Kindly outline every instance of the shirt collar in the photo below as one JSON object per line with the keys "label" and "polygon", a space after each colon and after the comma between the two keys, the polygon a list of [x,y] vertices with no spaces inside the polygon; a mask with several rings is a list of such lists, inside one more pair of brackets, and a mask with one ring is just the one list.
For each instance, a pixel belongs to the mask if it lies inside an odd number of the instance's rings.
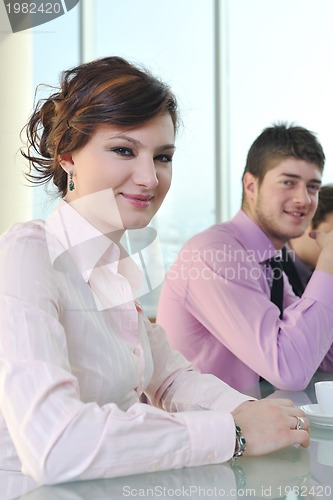
{"label": "shirt collar", "polygon": [[269,238],[251,218],[241,209],[234,217],[232,220],[232,224],[237,228],[239,238],[246,249],[253,254],[257,262],[262,263],[272,257],[281,255],[281,250],[277,251]]}
{"label": "shirt collar", "polygon": [[49,251],[52,264],[67,252],[87,283],[93,270],[97,263],[102,259],[108,262],[108,267],[117,273],[120,252],[118,246],[109,238],[100,232],[85,219],[64,200],[61,200],[57,208],[47,219],[45,225]]}

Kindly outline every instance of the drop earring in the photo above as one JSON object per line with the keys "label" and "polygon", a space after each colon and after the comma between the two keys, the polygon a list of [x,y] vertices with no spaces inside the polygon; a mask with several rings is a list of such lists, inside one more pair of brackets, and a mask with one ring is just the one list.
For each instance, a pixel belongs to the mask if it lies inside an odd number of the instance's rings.
{"label": "drop earring", "polygon": [[69,174],[69,190],[72,191],[75,189],[75,185],[73,179],[73,171],[70,171]]}

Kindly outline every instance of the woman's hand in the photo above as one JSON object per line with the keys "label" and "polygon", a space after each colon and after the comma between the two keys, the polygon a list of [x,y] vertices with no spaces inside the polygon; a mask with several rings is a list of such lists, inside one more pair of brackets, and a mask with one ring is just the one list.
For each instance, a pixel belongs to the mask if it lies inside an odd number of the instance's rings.
{"label": "woman's hand", "polygon": [[[246,448],[245,455],[259,455],[269,453],[291,445],[300,445],[304,447],[308,447],[310,442],[309,433],[309,423],[303,412],[288,399],[264,399],[257,401],[248,401],[243,403],[234,410],[232,414],[236,422],[240,427],[243,435],[246,440]],[[300,430],[296,429],[297,417],[301,417],[304,422],[304,429]]]}

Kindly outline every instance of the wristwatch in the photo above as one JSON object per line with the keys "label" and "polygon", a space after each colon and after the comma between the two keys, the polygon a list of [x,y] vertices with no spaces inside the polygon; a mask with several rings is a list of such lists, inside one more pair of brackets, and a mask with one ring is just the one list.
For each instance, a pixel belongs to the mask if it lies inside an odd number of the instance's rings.
{"label": "wristwatch", "polygon": [[243,435],[242,434],[241,428],[235,423],[236,438],[235,445],[235,450],[232,458],[234,459],[242,456],[246,448],[246,441]]}

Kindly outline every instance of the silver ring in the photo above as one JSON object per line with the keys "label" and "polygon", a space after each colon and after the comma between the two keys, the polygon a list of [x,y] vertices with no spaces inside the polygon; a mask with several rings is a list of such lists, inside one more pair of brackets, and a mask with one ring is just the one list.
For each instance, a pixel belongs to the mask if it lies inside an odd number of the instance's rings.
{"label": "silver ring", "polygon": [[295,428],[297,430],[303,430],[305,427],[305,423],[304,419],[300,417],[296,417],[297,421]]}

